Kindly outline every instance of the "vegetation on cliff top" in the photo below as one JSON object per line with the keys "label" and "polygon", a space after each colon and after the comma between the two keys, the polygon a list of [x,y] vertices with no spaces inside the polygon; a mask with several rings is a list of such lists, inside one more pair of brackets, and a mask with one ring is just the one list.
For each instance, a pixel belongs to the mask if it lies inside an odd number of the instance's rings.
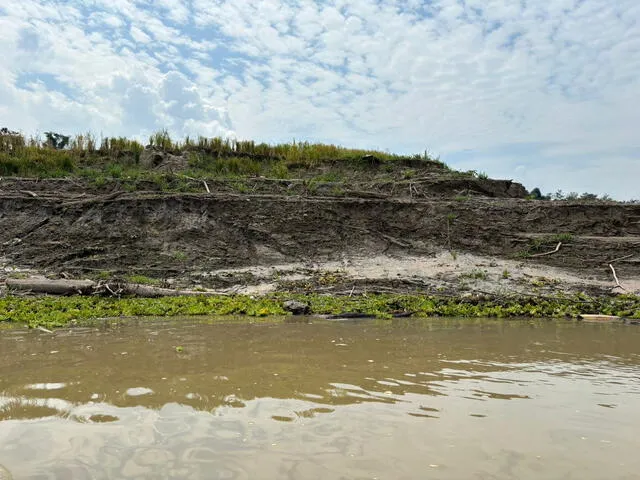
{"label": "vegetation on cliff top", "polygon": [[[196,180],[237,179],[260,177],[275,179],[309,178],[318,183],[332,183],[353,179],[363,180],[362,172],[372,173],[376,181],[402,180],[410,182],[413,176],[433,172],[442,177],[488,179],[487,173],[474,171],[457,172],[427,152],[408,156],[373,150],[344,148],[340,146],[296,141],[275,145],[217,137],[186,138],[180,141],[172,139],[165,129],[150,136],[146,146],[137,140],[123,137],[98,137],[90,133],[73,137],[53,132],[45,132],[43,137],[26,137],[20,133],[0,127],[0,176],[39,178],[85,178],[88,187],[105,188],[119,183],[124,190],[132,191],[151,186],[161,190],[182,192],[201,191],[188,182]],[[565,193],[561,191],[544,195],[535,187],[528,198],[534,200],[578,200],[585,201],[612,200],[608,195],[600,197],[590,193]],[[164,165],[151,165],[141,161],[150,152],[159,152],[166,158],[174,161]],[[237,191],[251,190],[250,186],[238,185]],[[339,185],[334,193],[341,193]]]}
{"label": "vegetation on cliff top", "polygon": [[[199,137],[194,139],[188,137],[181,141],[174,141],[166,131],[156,133],[149,138],[146,148],[184,159],[188,171],[214,176],[267,175],[276,178],[287,178],[289,170],[315,167],[325,164],[345,163],[352,167],[366,167],[383,164],[424,165],[447,170],[447,166],[425,153],[411,156],[402,156],[379,151],[346,148],[332,145],[297,142],[273,145],[232,139]],[[149,169],[139,164],[145,148],[139,141],[121,137],[97,139],[92,133],[73,137],[47,132],[44,138],[26,138],[20,134],[3,128],[0,132],[0,175],[15,176],[61,177],[73,175],[94,175],[99,172],[120,176],[125,171],[132,173],[140,169]]]}
{"label": "vegetation on cliff top", "polygon": [[615,315],[636,319],[640,319],[640,297],[622,296],[607,298],[594,298],[581,295],[568,297],[543,298],[539,297],[487,298],[453,298],[430,296],[392,294],[360,296],[332,296],[312,294],[275,294],[262,297],[228,296],[168,297],[156,299],[143,298],[67,297],[23,297],[9,296],[0,298],[0,322],[8,322],[53,328],[104,318],[143,316],[163,317],[193,315],[245,315],[252,318],[288,314],[284,308],[284,301],[291,299],[301,301],[308,305],[311,314],[327,314],[360,313],[382,318],[391,318],[393,314],[404,313],[417,317],[523,317],[542,318],[575,317],[581,314],[593,313]]}

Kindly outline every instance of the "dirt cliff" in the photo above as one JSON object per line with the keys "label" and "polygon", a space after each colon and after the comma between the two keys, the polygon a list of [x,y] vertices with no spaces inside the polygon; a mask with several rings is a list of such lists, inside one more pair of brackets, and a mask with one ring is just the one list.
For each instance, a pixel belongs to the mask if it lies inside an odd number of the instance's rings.
{"label": "dirt cliff", "polygon": [[332,292],[352,288],[439,291],[587,291],[611,292],[616,286],[610,265],[612,261],[621,284],[628,291],[640,290],[640,205],[600,202],[525,200],[526,190],[518,183],[475,178],[432,178],[387,182],[338,184],[334,182],[312,183],[300,180],[245,179],[241,189],[230,180],[205,183],[192,178],[191,192],[160,191],[152,185],[133,191],[122,190],[117,184],[98,187],[79,180],[55,180],[3,179],[0,183],[0,255],[6,276],[24,270],[74,276],[143,275],[170,283],[195,283],[257,293],[277,289],[325,289]]}

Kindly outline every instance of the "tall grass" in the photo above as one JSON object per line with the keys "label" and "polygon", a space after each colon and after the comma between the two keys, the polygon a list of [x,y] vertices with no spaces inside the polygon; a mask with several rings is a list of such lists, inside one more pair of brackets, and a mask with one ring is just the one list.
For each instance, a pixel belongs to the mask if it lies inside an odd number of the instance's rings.
{"label": "tall grass", "polygon": [[[167,130],[161,130],[150,136],[147,147],[178,155],[188,155],[190,169],[222,176],[236,176],[265,174],[286,178],[289,168],[303,168],[314,167],[325,163],[334,164],[342,162],[349,165],[363,164],[372,159],[391,164],[398,160],[438,162],[426,154],[407,157],[373,150],[351,149],[335,145],[301,142],[295,142],[275,145],[218,137],[211,138],[200,136],[196,138],[187,137],[181,141],[173,140]],[[0,175],[25,176],[64,176],[86,169],[107,171],[110,164],[116,163],[129,167],[137,165],[145,148],[139,141],[121,137],[103,137],[98,139],[92,133],[80,134],[71,138],[67,146],[61,149],[38,137],[27,138],[20,134],[6,130],[0,130]]]}

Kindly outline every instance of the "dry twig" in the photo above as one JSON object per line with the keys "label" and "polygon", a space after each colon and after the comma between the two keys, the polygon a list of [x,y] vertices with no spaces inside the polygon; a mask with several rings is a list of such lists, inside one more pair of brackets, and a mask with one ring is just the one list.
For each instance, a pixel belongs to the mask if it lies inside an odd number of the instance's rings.
{"label": "dry twig", "polygon": [[555,253],[559,251],[562,244],[562,242],[559,242],[554,250],[542,253],[531,255],[529,256],[532,257],[537,257],[549,255]]}
{"label": "dry twig", "polygon": [[615,262],[621,261],[629,258],[634,256],[634,254],[631,254],[616,258],[605,263],[609,264],[613,264]]}
{"label": "dry twig", "polygon": [[622,289],[622,290],[626,290],[620,283],[615,270],[612,264],[610,262],[609,266],[613,274],[614,279],[616,283],[616,286]]}

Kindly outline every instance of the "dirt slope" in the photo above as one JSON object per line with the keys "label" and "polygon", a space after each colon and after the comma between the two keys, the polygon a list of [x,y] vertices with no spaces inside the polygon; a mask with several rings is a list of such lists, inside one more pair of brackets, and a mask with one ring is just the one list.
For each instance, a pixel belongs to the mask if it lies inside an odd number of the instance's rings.
{"label": "dirt slope", "polygon": [[[428,196],[410,187],[395,195],[377,187],[378,196],[347,191],[333,196],[315,188],[313,195],[273,188],[271,193],[233,193],[209,186],[213,193],[183,193],[100,191],[72,181],[38,182],[6,179],[0,182],[0,255],[6,274],[16,268],[52,273],[65,272],[73,276],[140,274],[161,279],[246,289],[248,285],[264,288],[324,288],[337,290],[357,285],[393,289],[458,290],[503,288],[527,291],[536,278],[545,278],[539,288],[610,291],[614,285],[609,263],[614,260],[621,283],[632,290],[640,286],[640,206],[601,202],[552,202],[521,199],[523,188],[512,182],[487,181],[483,195],[480,183],[466,185],[475,195],[459,196],[457,187],[437,191],[431,183]],[[560,242],[560,249],[552,254],[535,256],[555,250]]]}

